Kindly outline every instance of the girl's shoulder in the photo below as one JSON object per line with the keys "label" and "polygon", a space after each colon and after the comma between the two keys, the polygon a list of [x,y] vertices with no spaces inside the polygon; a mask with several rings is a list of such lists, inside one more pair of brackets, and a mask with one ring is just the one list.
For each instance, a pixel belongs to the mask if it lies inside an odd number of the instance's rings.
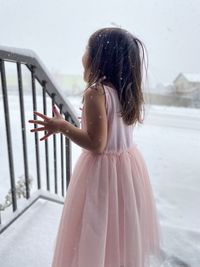
{"label": "girl's shoulder", "polygon": [[103,85],[100,83],[96,83],[92,85],[86,89],[84,95],[86,95],[92,93],[99,95],[103,95],[105,94],[105,90]]}
{"label": "girl's shoulder", "polygon": [[93,91],[94,89],[96,93],[100,95],[104,95],[105,94],[105,90],[103,84],[99,82],[98,82],[94,84],[89,87],[88,90],[90,87]]}
{"label": "girl's shoulder", "polygon": [[105,100],[107,99],[106,94],[107,96],[105,89],[104,91],[104,86],[100,83],[97,83],[93,84],[85,90],[85,92],[83,96],[83,101],[86,101],[84,100],[92,98],[94,99],[93,96],[94,98],[95,96],[95,101],[96,99],[99,104],[100,102],[103,103],[101,104],[106,106],[107,101]]}

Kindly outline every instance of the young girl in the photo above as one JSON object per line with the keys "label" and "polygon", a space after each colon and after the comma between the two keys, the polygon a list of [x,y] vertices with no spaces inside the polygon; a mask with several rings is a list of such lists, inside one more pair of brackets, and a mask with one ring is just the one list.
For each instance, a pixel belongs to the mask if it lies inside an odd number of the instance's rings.
{"label": "young girl", "polygon": [[52,267],[139,267],[150,266],[150,259],[160,259],[160,247],[161,242],[160,227],[157,216],[155,203],[146,165],[142,155],[133,139],[133,128],[136,123],[142,123],[141,113],[144,102],[142,90],[142,69],[141,50],[144,58],[144,50],[142,42],[126,30],[114,27],[100,29],[93,33],[89,39],[82,61],[84,68],[84,80],[88,83],[83,95],[83,102],[81,130],[64,119],[54,106],[54,117],[50,118],[38,112],[34,112],[45,121],[31,120],[29,122],[40,124],[44,126],[30,131],[48,130],[48,134],[39,140],[44,140],[52,134],[62,133],[83,148],[76,163],[68,188],[56,240],[53,258]]}

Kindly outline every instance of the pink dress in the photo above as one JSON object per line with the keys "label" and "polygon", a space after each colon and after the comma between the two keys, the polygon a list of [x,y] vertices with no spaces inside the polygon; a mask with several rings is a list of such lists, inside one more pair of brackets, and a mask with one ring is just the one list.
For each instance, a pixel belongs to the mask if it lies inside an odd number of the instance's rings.
{"label": "pink dress", "polygon": [[[74,168],[67,192],[57,235],[54,245],[55,250],[53,257],[52,267],[142,267],[150,266],[150,255],[156,258],[160,258],[160,247],[161,235],[154,198],[146,165],[142,155],[133,140],[133,125],[129,126],[125,124],[122,119],[116,113],[120,108],[117,92],[111,87],[104,85],[104,89],[106,98],[106,107],[108,122],[108,134],[107,145],[104,152],[97,154],[83,148]],[[85,129],[85,120],[84,107],[83,105],[81,128]]]}

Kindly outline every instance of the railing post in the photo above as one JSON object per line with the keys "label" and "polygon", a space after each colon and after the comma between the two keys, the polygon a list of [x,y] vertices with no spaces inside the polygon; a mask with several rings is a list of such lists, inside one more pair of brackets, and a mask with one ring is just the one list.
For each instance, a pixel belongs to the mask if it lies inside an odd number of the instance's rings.
{"label": "railing post", "polygon": [[1,76],[2,90],[4,107],[4,111],[6,128],[7,141],[8,153],[9,164],[10,178],[11,190],[12,200],[12,204],[13,210],[14,212],[17,208],[16,191],[15,182],[14,165],[12,147],[11,130],[10,125],[9,106],[8,101],[7,88],[6,77],[4,60],[0,59],[0,70]]}
{"label": "railing post", "polygon": [[[39,149],[38,134],[37,130],[34,134],[35,134],[35,141],[36,157],[36,163],[37,175],[37,179],[38,189],[41,189],[41,185],[40,170],[40,164]],[[33,110],[36,111],[37,111],[36,93],[35,84],[35,66],[32,65],[31,68],[31,73],[32,89],[33,105]],[[37,118],[37,117],[34,113],[34,120],[38,119]],[[37,128],[36,124],[34,124],[34,128]]]}
{"label": "railing post", "polygon": [[[53,138],[53,143],[54,159],[54,175],[55,191],[56,195],[58,193],[57,178],[57,145],[56,140],[56,136],[54,133]],[[52,100],[52,108],[55,103],[55,95],[57,95],[53,93],[51,96]],[[53,115],[53,110],[52,112],[52,117]]]}
{"label": "railing post", "polygon": [[26,133],[25,121],[24,108],[23,90],[22,78],[21,67],[21,63],[17,62],[17,70],[18,82],[19,96],[20,104],[21,122],[22,138],[23,148],[24,166],[25,178],[26,196],[27,199],[30,198],[29,180],[28,168],[27,151]]}
{"label": "railing post", "polygon": [[[45,156],[46,162],[45,160],[46,166],[46,180],[47,190],[51,191],[50,190],[50,186],[49,171],[49,156],[48,141],[48,137],[45,141]],[[46,81],[44,81],[42,82],[43,96],[43,112],[46,116],[47,115],[47,111],[46,96]],[[45,136],[47,133],[47,131],[45,131]]]}
{"label": "railing post", "polygon": [[[67,191],[68,187],[70,181],[71,173],[71,142],[69,138],[65,137],[65,141],[66,153],[66,189]],[[71,121],[69,115],[68,117],[68,113],[65,113],[65,120],[66,120],[70,122]]]}
{"label": "railing post", "polygon": [[[61,156],[61,187],[62,195],[64,198],[64,162],[63,151],[64,153],[63,144],[63,134],[60,134],[60,140]],[[60,114],[62,114],[62,110],[63,106],[61,103],[60,108]]]}

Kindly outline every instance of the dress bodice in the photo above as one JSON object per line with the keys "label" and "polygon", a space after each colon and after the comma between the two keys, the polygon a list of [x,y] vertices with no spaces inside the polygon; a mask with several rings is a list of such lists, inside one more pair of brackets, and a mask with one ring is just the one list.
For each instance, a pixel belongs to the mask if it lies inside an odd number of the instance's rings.
{"label": "dress bodice", "polygon": [[[104,90],[106,99],[106,110],[108,122],[108,130],[107,143],[104,152],[120,152],[126,150],[130,148],[134,145],[133,140],[133,125],[129,125],[125,124],[122,118],[119,113],[121,106],[118,96],[117,91],[113,88],[107,85],[103,85]],[[84,105],[83,104],[82,115],[81,128],[86,130],[86,125],[84,109]],[[83,152],[87,149],[82,148]]]}

